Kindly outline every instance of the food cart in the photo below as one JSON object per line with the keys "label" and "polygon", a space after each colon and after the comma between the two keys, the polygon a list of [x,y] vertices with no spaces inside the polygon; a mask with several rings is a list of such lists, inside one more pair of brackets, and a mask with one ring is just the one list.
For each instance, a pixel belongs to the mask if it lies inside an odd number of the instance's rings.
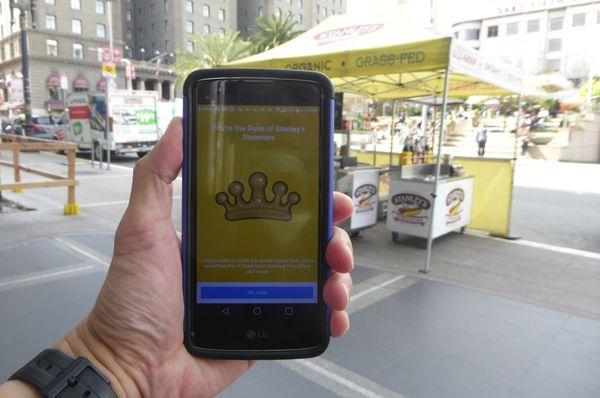
{"label": "food cart", "polygon": [[449,165],[442,165],[438,184],[437,195],[434,199],[431,194],[434,182],[435,164],[418,164],[393,168],[390,172],[391,179],[387,218],[387,227],[392,233],[392,239],[398,243],[400,234],[405,234],[427,239],[432,228],[431,236],[433,239],[458,229],[462,231],[470,223],[473,194],[473,177],[459,173],[456,168]]}
{"label": "food cart", "polygon": [[371,166],[356,166],[336,169],[335,184],[335,189],[349,196],[354,201],[354,211],[351,217],[338,225],[353,236],[358,236],[362,230],[372,227],[377,223],[379,203],[378,202],[378,191],[380,168]]}

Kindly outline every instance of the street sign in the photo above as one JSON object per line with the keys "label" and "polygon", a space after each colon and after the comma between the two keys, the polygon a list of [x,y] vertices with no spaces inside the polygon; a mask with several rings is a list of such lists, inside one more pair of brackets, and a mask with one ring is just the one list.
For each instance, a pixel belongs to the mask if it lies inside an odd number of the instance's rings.
{"label": "street sign", "polygon": [[[113,46],[113,53],[112,62],[117,63],[121,62],[122,56],[122,51],[121,47],[117,46]],[[103,63],[104,62],[109,62],[111,61],[110,52],[110,47],[108,44],[104,44],[102,50]]]}
{"label": "street sign", "polygon": [[116,76],[116,67],[115,63],[105,62],[102,65],[102,75],[106,78],[115,78]]}

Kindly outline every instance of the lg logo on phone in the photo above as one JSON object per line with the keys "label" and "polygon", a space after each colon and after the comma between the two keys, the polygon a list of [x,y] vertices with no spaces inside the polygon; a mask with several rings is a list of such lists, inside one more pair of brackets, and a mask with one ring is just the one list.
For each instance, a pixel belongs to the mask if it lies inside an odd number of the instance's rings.
{"label": "lg logo on phone", "polygon": [[249,340],[260,339],[264,339],[269,338],[269,332],[266,330],[260,330],[248,329],[246,333],[246,338]]}

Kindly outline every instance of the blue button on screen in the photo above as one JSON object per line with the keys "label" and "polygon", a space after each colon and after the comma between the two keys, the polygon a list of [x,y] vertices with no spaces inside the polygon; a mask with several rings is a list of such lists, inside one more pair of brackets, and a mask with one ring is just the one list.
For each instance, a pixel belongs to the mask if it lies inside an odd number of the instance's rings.
{"label": "blue button on screen", "polygon": [[308,286],[262,286],[259,285],[255,286],[201,286],[200,297],[203,299],[267,299],[312,299],[314,296],[314,287]]}

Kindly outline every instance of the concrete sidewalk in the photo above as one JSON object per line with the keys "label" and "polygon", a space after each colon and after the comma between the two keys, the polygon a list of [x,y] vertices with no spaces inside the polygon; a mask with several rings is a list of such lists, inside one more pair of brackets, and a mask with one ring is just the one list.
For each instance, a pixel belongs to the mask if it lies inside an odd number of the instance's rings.
{"label": "concrete sidewalk", "polygon": [[[333,343],[324,356],[313,360],[260,363],[222,395],[226,397],[274,396],[306,397],[307,393],[317,396],[414,396],[419,397],[600,396],[600,257],[598,253],[527,242],[511,242],[470,234],[453,234],[435,241],[431,274],[419,273],[425,259],[421,242],[407,239],[404,245],[393,243],[382,222],[354,240],[357,268],[353,274],[352,327],[347,337]],[[132,174],[131,168],[114,165],[111,171],[92,169],[86,160],[77,163],[79,217],[62,216],[67,189],[47,189],[4,193],[6,197],[39,210],[0,214],[0,378],[7,377],[10,372],[68,331],[92,306],[111,259],[114,231],[127,204]],[[26,164],[66,174],[62,156],[26,152],[21,159]],[[175,182],[173,220],[176,227],[181,228],[181,183]],[[11,179],[10,169],[1,169],[2,182]],[[46,325],[41,335],[39,324]]]}

